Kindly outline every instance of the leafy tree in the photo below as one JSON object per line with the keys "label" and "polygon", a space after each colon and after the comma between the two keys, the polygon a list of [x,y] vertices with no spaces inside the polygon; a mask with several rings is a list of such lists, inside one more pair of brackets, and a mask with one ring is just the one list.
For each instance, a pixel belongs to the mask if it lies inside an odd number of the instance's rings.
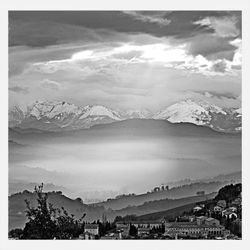
{"label": "leafy tree", "polygon": [[73,214],[69,215],[67,211],[62,206],[62,210],[58,209],[59,216],[56,219],[57,229],[57,233],[55,237],[59,239],[69,239],[74,238],[79,236],[79,235],[83,230],[84,225],[82,222],[82,221],[86,214],[85,214],[78,220],[75,219]]}
{"label": "leafy tree", "polygon": [[27,209],[26,210],[26,217],[27,217],[29,221],[25,224],[25,227],[23,233],[24,238],[33,239],[52,239],[55,237],[57,229],[55,218],[56,213],[56,209],[53,208],[52,204],[48,204],[47,201],[47,194],[42,192],[43,190],[43,184],[35,188],[35,193],[37,194],[38,198],[37,197],[38,206],[35,208],[30,206],[30,202],[27,200],[25,200]]}
{"label": "leafy tree", "polygon": [[130,229],[129,234],[132,236],[136,236],[137,234],[137,229],[134,225],[130,225]]}
{"label": "leafy tree", "polygon": [[23,239],[55,239],[53,238],[61,239],[69,239],[74,237],[78,237],[83,230],[83,219],[86,215],[85,212],[79,220],[75,219],[73,214],[69,215],[67,211],[63,207],[60,209],[54,208],[52,204],[47,202],[48,194],[43,192],[43,184],[39,185],[41,186],[36,187],[34,192],[37,196],[37,207],[31,207],[30,202],[25,199],[27,209],[25,210],[27,219],[28,217],[28,221],[25,225],[23,232]]}
{"label": "leafy tree", "polygon": [[116,216],[114,220],[114,222],[122,221],[123,219],[123,217],[121,216]]}

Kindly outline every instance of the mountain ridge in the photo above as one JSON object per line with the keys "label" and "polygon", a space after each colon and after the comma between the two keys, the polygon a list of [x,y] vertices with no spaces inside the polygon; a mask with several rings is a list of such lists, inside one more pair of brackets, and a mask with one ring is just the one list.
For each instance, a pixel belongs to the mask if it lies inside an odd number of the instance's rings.
{"label": "mountain ridge", "polygon": [[145,119],[166,120],[172,123],[188,123],[209,127],[214,130],[221,132],[225,132],[234,133],[241,132],[241,125],[242,113],[241,108],[233,109],[224,109],[220,107],[202,100],[195,100],[189,98],[169,106],[153,115],[149,110],[144,109],[140,110],[130,110],[120,111],[109,108],[102,105],[89,105],[82,107],[63,101],[36,102],[28,107],[26,111],[19,107],[15,106],[9,110],[9,127],[30,128],[48,131],[66,131],[84,129],[88,129],[99,124],[108,124],[120,121],[134,119]]}

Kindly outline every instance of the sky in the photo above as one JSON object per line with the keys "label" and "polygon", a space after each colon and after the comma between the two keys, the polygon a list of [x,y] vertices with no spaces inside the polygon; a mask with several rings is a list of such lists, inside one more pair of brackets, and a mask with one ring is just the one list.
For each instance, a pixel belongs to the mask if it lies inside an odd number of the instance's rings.
{"label": "sky", "polygon": [[242,45],[241,12],[236,11],[68,11],[9,11],[9,106],[17,105],[26,106],[38,100],[47,101],[61,100],[81,106],[99,104],[113,108],[126,109],[148,109],[152,111],[157,111],[176,102],[190,97],[202,99],[223,107],[236,108],[241,107],[241,87]]}

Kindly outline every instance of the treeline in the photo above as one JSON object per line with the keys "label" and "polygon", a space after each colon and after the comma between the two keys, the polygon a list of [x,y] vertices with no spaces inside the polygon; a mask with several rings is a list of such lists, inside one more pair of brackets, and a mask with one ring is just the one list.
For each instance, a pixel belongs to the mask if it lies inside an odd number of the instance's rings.
{"label": "treeline", "polygon": [[238,197],[239,197],[242,191],[242,184],[240,183],[236,184],[233,184],[227,185],[221,188],[218,193],[216,197],[213,199],[216,201],[220,200],[224,200],[228,203],[230,203]]}

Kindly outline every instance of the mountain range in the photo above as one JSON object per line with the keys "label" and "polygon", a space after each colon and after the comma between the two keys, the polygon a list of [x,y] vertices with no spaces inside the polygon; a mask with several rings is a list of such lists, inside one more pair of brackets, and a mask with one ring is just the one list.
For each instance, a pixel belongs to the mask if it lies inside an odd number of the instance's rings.
{"label": "mountain range", "polygon": [[16,127],[26,129],[36,129],[48,131],[66,131],[82,129],[86,129],[99,124],[106,124],[129,119],[145,119],[166,120],[172,123],[190,123],[211,128],[216,131],[233,133],[241,131],[241,127],[242,113],[241,108],[237,109],[228,109],[222,108],[203,100],[187,99],[169,106],[159,112],[153,113],[147,110],[130,110],[122,111],[116,110],[100,105],[89,105],[81,107],[63,101],[43,102],[38,102],[38,101],[24,109],[18,106],[12,107],[9,111],[9,127]]}

